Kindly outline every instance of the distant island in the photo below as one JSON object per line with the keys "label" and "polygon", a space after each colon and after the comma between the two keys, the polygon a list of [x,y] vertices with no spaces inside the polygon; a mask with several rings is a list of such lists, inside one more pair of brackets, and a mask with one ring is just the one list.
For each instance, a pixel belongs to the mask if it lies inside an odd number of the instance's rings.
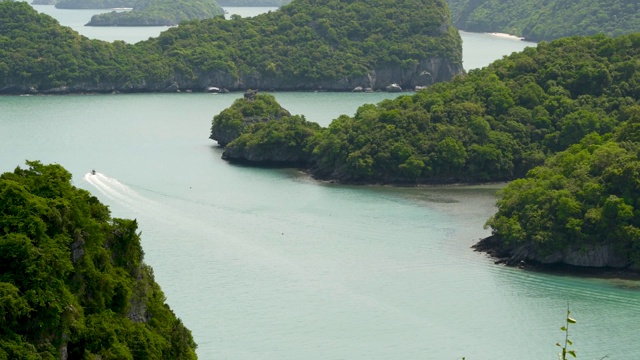
{"label": "distant island", "polygon": [[215,0],[136,0],[131,11],[120,12],[116,11],[109,13],[94,15],[86,26],[171,26],[176,25],[183,21],[207,19],[223,15],[224,11]]}
{"label": "distant island", "polygon": [[144,263],[138,228],[135,220],[112,218],[108,207],[102,204],[86,190],[78,189],[71,184],[71,174],[59,165],[44,165],[36,161],[27,161],[27,167],[0,175],[0,315],[0,359],[146,359],[187,360],[196,359],[194,342],[191,333],[165,303],[165,296],[154,279],[152,268]]}
{"label": "distant island", "polygon": [[407,0],[397,7],[397,0],[355,1],[350,2],[297,0],[276,11],[250,18],[235,18],[227,21],[221,16],[210,19],[187,21],[162,33],[159,37],[133,45],[117,41],[113,43],[87,39],[64,27],[48,16],[38,13],[25,2],[0,1],[0,31],[3,35],[3,45],[0,49],[0,94],[55,94],[80,93],[205,91],[210,88],[241,90],[252,88],[279,90],[351,91],[356,88],[382,89],[394,83],[405,90],[451,79],[462,72],[461,36],[450,23],[449,13],[444,0]]}
{"label": "distant island", "polygon": [[458,29],[473,32],[500,32],[520,36],[530,41],[552,40],[564,37],[580,35],[593,35],[599,33],[603,33],[609,36],[616,36],[640,31],[640,3],[635,0],[612,0],[608,1],[590,0],[560,0],[540,1],[518,0],[447,0],[452,16],[453,23]]}

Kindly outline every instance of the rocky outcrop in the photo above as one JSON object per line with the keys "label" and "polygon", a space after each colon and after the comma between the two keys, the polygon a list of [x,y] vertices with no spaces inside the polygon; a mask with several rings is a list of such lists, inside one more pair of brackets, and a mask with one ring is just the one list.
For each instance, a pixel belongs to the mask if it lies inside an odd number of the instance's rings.
{"label": "rocky outcrop", "polygon": [[293,76],[275,76],[258,72],[234,74],[218,71],[197,74],[196,78],[192,76],[186,77],[176,76],[176,80],[181,89],[188,89],[197,90],[212,86],[228,89],[232,91],[242,91],[255,88],[279,91],[339,91],[350,92],[359,87],[364,89],[369,88],[373,90],[384,90],[389,84],[396,84],[403,89],[413,89],[417,86],[428,86],[438,82],[451,80],[454,76],[463,74],[462,64],[455,64],[445,58],[432,58],[422,60],[410,68],[390,67],[372,69],[365,75],[361,77],[347,77],[335,79],[320,79],[312,81],[301,77],[297,78]]}
{"label": "rocky outcrop", "polygon": [[299,149],[293,150],[283,145],[278,147],[268,146],[262,146],[250,147],[238,146],[233,143],[226,147],[222,155],[222,159],[237,162],[253,163],[254,164],[258,163],[263,166],[275,165],[280,166],[294,166],[307,164],[309,160]]}
{"label": "rocky outcrop", "polygon": [[484,252],[496,259],[496,263],[505,264],[510,266],[565,265],[576,267],[599,268],[632,269],[632,264],[627,254],[618,252],[612,245],[604,244],[585,245],[580,248],[571,247],[554,252],[550,254],[542,254],[539,250],[536,244],[530,242],[526,243],[513,245],[507,244],[497,236],[493,235],[479,241],[479,242],[472,247],[477,251]]}
{"label": "rocky outcrop", "polygon": [[453,64],[443,59],[428,59],[409,69],[391,68],[373,69],[365,76],[356,78],[324,79],[311,82],[303,78],[287,77],[276,77],[254,72],[250,73],[242,73],[237,76],[228,72],[214,71],[189,77],[176,74],[172,77],[159,81],[150,81],[142,80],[138,82],[124,81],[120,83],[106,81],[98,83],[83,82],[51,88],[41,88],[27,84],[12,84],[0,87],[0,94],[39,94],[54,95],[88,93],[99,93],[180,92],[184,91],[199,92],[206,92],[213,87],[230,91],[242,91],[259,88],[274,91],[331,91],[350,92],[357,88],[363,88],[367,92],[385,89],[389,84],[396,84],[403,89],[414,89],[418,87],[425,87],[437,82],[450,80],[455,76],[463,73],[462,66]]}
{"label": "rocky outcrop", "polygon": [[223,147],[230,143],[240,136],[245,127],[257,123],[280,119],[291,115],[288,111],[280,106],[272,95],[262,94],[258,95],[256,90],[248,90],[245,94],[244,98],[236,100],[232,106],[214,117],[212,124],[210,139],[217,141],[219,145]]}

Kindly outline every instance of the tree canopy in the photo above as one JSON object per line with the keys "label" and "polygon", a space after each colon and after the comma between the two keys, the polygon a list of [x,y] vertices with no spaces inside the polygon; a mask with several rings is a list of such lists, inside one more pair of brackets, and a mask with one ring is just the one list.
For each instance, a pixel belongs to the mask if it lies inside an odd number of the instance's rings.
{"label": "tree canopy", "polygon": [[640,31],[640,3],[635,0],[612,0],[608,1],[590,0],[555,0],[541,1],[519,0],[446,0],[451,10],[453,24],[460,29],[475,32],[499,32],[522,36],[528,40],[534,41],[549,40],[578,35],[593,35],[599,33],[603,33],[609,36],[616,36]]}
{"label": "tree canopy", "polygon": [[348,182],[383,183],[438,183],[504,181],[522,177],[532,168],[543,163],[546,158],[578,142],[588,133],[608,134],[617,126],[625,109],[638,103],[640,96],[640,33],[614,38],[602,36],[567,38],[529,48],[447,83],[439,83],[415,94],[360,107],[354,116],[341,116],[306,140],[305,150],[313,155],[307,167],[318,177],[338,179]]}
{"label": "tree canopy", "polygon": [[182,21],[211,18],[224,14],[223,10],[215,0],[136,0],[133,4],[133,9],[130,11],[119,12],[115,11],[109,13],[94,15],[86,26],[170,26],[179,24]]}
{"label": "tree canopy", "polygon": [[246,19],[237,17],[227,21],[221,16],[210,19],[187,21],[162,33],[159,37],[133,45],[90,40],[59,24],[48,16],[39,14],[26,3],[0,0],[0,93],[150,91],[203,90],[210,86],[232,89],[255,88],[301,90],[323,89],[350,90],[367,82],[413,82],[426,70],[430,73],[435,81],[447,80],[462,70],[460,36],[450,23],[448,10],[443,0],[405,0],[398,7],[398,0],[352,1],[324,0],[318,1],[298,0],[273,12]]}
{"label": "tree canopy", "polygon": [[195,344],[190,333],[165,303],[165,297],[154,279],[152,269],[144,263],[136,220],[111,218],[109,209],[88,192],[71,186],[71,174],[59,165],[44,165],[36,161],[28,161],[26,169],[18,168],[13,172],[0,175],[0,359],[59,359],[65,353],[69,358],[138,359],[195,359]]}
{"label": "tree canopy", "polygon": [[501,191],[498,203],[498,212],[487,222],[496,236],[508,246],[531,245],[538,254],[547,255],[563,249],[590,249],[598,245],[611,246],[617,254],[621,254],[636,266],[640,265],[640,106],[632,106],[623,113],[624,121],[613,134],[602,136],[592,133],[576,144],[548,159],[543,166],[531,170],[525,178],[513,181]]}

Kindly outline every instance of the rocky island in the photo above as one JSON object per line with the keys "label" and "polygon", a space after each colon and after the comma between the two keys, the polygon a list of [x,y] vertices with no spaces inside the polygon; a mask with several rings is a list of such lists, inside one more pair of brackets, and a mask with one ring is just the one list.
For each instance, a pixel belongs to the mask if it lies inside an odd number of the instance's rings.
{"label": "rocky island", "polygon": [[136,0],[133,4],[132,10],[123,12],[113,11],[109,13],[94,15],[86,26],[173,26],[178,24],[182,21],[207,19],[223,15],[224,11],[215,0]]}
{"label": "rocky island", "polygon": [[443,0],[407,0],[399,7],[397,0],[355,1],[346,2],[326,0],[319,1],[297,0],[275,11],[251,18],[235,18],[227,21],[222,17],[184,22],[164,32],[157,38],[131,45],[120,42],[109,43],[85,38],[59,24],[48,16],[39,14],[26,3],[6,1],[0,2],[0,32],[5,38],[0,54],[0,94],[38,94],[203,91],[211,87],[232,90],[258,89],[307,91],[311,90],[350,91],[357,87],[380,89],[394,83],[406,89],[447,81],[462,73],[461,42],[459,34],[451,24],[448,10]]}
{"label": "rocky island", "polygon": [[[324,129],[304,121],[290,121],[286,112],[278,110],[283,116],[265,116],[279,108],[269,97],[269,106],[256,107],[251,98],[241,99],[212,120],[212,139],[218,139],[224,128],[232,127],[238,136],[224,138],[226,159],[268,164],[288,157],[316,178],[356,184],[431,184],[512,181],[500,194],[497,213],[487,223],[494,235],[478,244],[477,250],[487,251],[508,264],[534,263],[637,270],[640,264],[640,91],[640,33],[614,38],[602,36],[563,39],[529,48],[451,82],[430,87],[415,94],[360,107],[354,116],[342,115]],[[263,116],[255,112],[271,109]],[[267,143],[270,151],[261,149]],[[255,118],[266,119],[256,124]]]}
{"label": "rocky island", "polygon": [[[486,68],[474,71],[451,82],[437,84],[414,94],[360,107],[353,116],[343,115],[336,119],[326,128],[315,129],[300,123],[283,126],[275,119],[257,127],[233,127],[247,145],[265,142],[264,136],[300,133],[299,157],[311,159],[304,167],[316,177],[350,183],[416,184],[468,183],[508,181],[524,177],[528,172],[554,154],[567,149],[592,132],[602,135],[609,134],[626,120],[623,110],[637,104],[640,91],[640,69],[636,65],[639,56],[640,35],[634,34],[615,38],[600,36],[565,39],[539,45],[495,62]],[[228,124],[221,121],[232,116],[224,111],[213,119],[213,135]],[[234,109],[234,124],[242,124],[243,115]],[[254,109],[247,99],[240,99],[248,108]],[[228,137],[220,145],[233,144]],[[609,49],[606,54],[597,49]],[[314,136],[303,135],[310,131]]]}

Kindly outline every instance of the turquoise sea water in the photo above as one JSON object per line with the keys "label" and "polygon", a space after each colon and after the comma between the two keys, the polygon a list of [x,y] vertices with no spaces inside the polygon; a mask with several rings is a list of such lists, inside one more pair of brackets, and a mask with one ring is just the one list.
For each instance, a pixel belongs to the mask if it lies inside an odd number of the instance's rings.
{"label": "turquoise sea water", "polygon": [[[146,258],[167,296],[167,301],[193,332],[201,359],[460,359],[553,358],[563,334],[559,331],[568,301],[578,322],[571,334],[583,358],[633,359],[640,351],[634,331],[640,318],[640,294],[633,283],[545,275],[501,267],[469,248],[478,238],[488,235],[482,224],[494,212],[495,186],[406,188],[345,186],[318,182],[295,170],[251,168],[231,165],[220,159],[221,152],[208,137],[211,118],[241,94],[140,94],[136,95],[0,97],[0,171],[9,171],[29,159],[60,163],[73,173],[75,185],[89,190],[110,206],[114,216],[139,219]],[[392,94],[276,93],[276,99],[289,109],[325,125],[340,113],[352,114],[362,102],[377,102]],[[100,174],[87,175],[92,168]]]}
{"label": "turquoise sea water", "polygon": [[[152,267],[171,307],[194,333],[200,359],[461,359],[554,359],[568,302],[578,323],[570,329],[581,359],[637,359],[640,349],[636,333],[640,319],[639,283],[546,275],[501,267],[469,248],[477,239],[490,233],[482,225],[494,212],[496,186],[399,188],[372,186],[347,186],[317,182],[297,170],[252,168],[231,165],[220,159],[221,150],[208,138],[211,118],[242,94],[193,94],[107,95],[0,97],[0,172],[10,171],[29,158],[62,165],[72,172],[75,186],[87,189],[110,206],[113,216],[138,219],[147,261]],[[360,104],[379,102],[396,94],[275,93],[276,99],[291,112],[326,125],[339,114],[353,114]],[[486,62],[489,48],[494,60],[515,50],[521,43],[484,34],[465,34],[465,65]],[[99,172],[94,177],[88,174],[92,168]]]}

